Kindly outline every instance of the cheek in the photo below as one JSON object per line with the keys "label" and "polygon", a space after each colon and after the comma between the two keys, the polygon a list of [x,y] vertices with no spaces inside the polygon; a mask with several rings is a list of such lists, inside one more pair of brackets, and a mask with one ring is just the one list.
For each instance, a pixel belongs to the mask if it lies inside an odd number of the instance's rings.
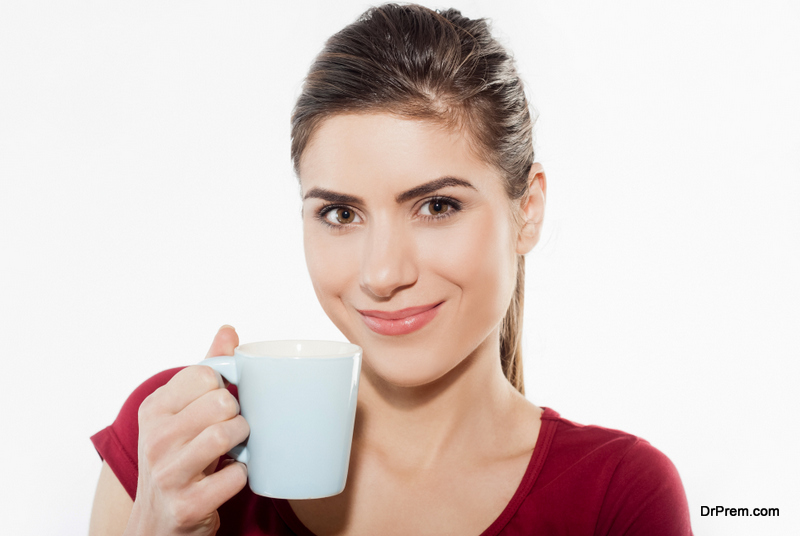
{"label": "cheek", "polygon": [[336,318],[342,307],[339,298],[358,276],[357,252],[353,241],[342,237],[333,237],[329,233],[306,226],[304,230],[304,248],[307,267],[317,298],[328,316],[338,325]]}
{"label": "cheek", "polygon": [[420,252],[425,264],[440,277],[459,287],[462,292],[462,306],[471,308],[470,313],[475,316],[475,320],[484,323],[491,317],[498,316],[498,321],[504,315],[513,292],[516,257],[510,239],[510,226],[505,222],[496,218],[471,217],[469,221],[460,223],[445,231],[437,231],[437,238],[422,243]]}

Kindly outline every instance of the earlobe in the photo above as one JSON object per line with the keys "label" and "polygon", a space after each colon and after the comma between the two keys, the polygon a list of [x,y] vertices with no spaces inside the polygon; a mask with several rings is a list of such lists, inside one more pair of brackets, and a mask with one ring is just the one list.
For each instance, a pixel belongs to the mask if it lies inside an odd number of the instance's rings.
{"label": "earlobe", "polygon": [[546,177],[543,168],[540,163],[534,163],[531,168],[528,179],[528,194],[522,207],[523,224],[518,236],[517,249],[517,254],[525,254],[532,250],[539,240],[544,217],[546,190]]}

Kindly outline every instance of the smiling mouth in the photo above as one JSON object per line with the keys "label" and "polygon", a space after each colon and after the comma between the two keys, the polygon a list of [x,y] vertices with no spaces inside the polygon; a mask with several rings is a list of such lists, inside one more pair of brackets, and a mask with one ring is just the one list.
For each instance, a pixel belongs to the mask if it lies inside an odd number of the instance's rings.
{"label": "smiling mouth", "polygon": [[362,310],[358,310],[367,326],[373,331],[382,335],[401,335],[411,333],[420,329],[429,323],[437,314],[443,302],[438,302],[432,304],[404,309],[396,311]]}

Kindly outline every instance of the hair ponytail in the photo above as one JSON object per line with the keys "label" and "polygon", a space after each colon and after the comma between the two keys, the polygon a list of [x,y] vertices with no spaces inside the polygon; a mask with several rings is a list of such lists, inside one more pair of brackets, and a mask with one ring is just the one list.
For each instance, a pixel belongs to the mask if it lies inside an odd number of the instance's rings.
{"label": "hair ponytail", "polygon": [[501,324],[500,337],[500,352],[502,369],[507,379],[521,394],[525,395],[523,372],[522,339],[524,296],[525,264],[525,255],[517,255],[517,273],[515,290],[508,309]]}

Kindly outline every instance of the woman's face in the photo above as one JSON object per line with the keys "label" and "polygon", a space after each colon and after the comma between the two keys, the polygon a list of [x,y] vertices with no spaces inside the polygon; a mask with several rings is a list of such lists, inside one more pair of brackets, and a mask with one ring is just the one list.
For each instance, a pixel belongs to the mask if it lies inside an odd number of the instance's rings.
{"label": "woman's face", "polygon": [[407,387],[426,384],[445,375],[484,343],[497,345],[497,328],[506,311],[515,288],[516,242],[510,203],[498,172],[472,154],[467,140],[461,134],[430,123],[379,113],[337,115],[325,120],[314,133],[300,160],[305,254],[315,292],[325,312],[348,339],[364,349],[364,365],[390,384]]}

